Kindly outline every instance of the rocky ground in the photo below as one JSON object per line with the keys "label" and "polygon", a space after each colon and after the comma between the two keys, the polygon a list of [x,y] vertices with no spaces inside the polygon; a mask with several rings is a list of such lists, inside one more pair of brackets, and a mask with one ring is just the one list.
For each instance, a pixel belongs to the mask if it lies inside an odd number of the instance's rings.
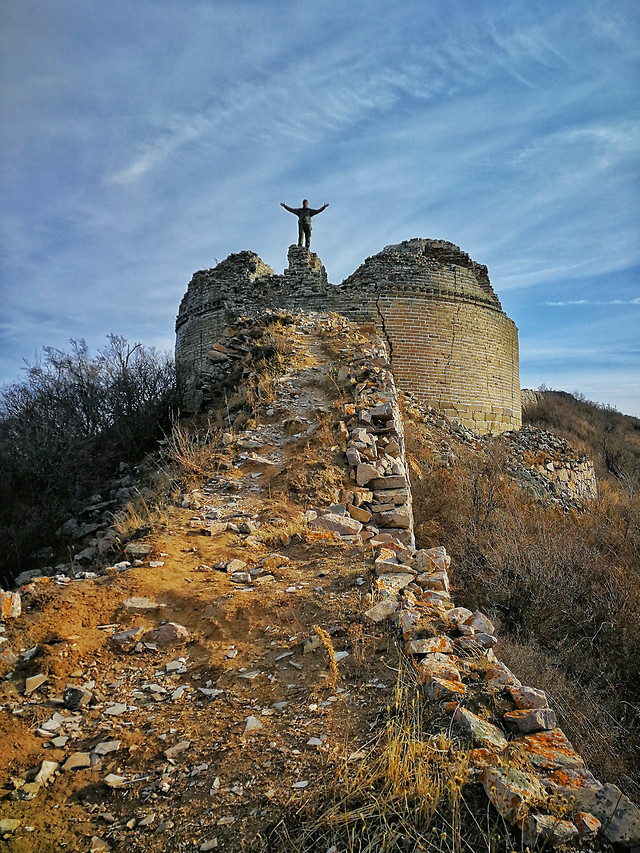
{"label": "rocky ground", "polygon": [[[565,822],[566,769],[611,793],[592,778],[560,730],[543,692],[522,685],[492,652],[498,640],[486,615],[453,605],[445,549],[414,550],[411,498],[393,382],[381,348],[335,316],[299,315],[282,329],[277,323],[255,347],[249,326],[219,344],[217,359],[228,356],[247,407],[226,396],[217,402],[224,425],[205,445],[194,443],[185,424],[164,455],[181,463],[181,473],[155,471],[150,478],[167,498],[152,506],[153,492],[139,483],[140,494],[110,527],[104,518],[67,525],[77,542],[75,559],[26,578],[16,594],[3,594],[0,654],[0,842],[9,851],[232,851],[347,850],[345,832],[322,831],[323,819],[378,840],[366,850],[511,850],[513,845],[579,843],[585,851],[611,851],[608,840],[593,840],[602,822],[589,812]],[[453,466],[460,448],[482,455],[483,441],[408,400],[406,415],[420,423],[435,466]],[[423,821],[431,833],[428,847],[410,846],[409,837],[425,837],[401,821]],[[637,810],[627,800],[627,821],[615,837],[632,837]],[[315,821],[303,848],[296,832]],[[601,819],[611,804],[593,803]],[[524,462],[550,464],[544,455]],[[527,803],[535,813],[521,821]]]}
{"label": "rocky ground", "polygon": [[21,589],[22,615],[5,621],[2,632],[5,676],[0,685],[0,752],[4,845],[10,851],[85,850],[240,850],[333,781],[339,760],[359,753],[384,724],[397,669],[396,634],[391,627],[363,623],[362,614],[371,604],[369,573],[373,558],[361,545],[307,526],[303,514],[318,496],[335,494],[348,471],[332,430],[336,412],[331,406],[341,394],[332,380],[322,382],[337,348],[345,357],[353,345],[339,321],[296,330],[298,360],[295,375],[282,376],[262,422],[234,433],[226,448],[223,468],[193,489],[182,490],[165,509],[156,527],[99,577],[68,578],[69,573],[34,579]]}

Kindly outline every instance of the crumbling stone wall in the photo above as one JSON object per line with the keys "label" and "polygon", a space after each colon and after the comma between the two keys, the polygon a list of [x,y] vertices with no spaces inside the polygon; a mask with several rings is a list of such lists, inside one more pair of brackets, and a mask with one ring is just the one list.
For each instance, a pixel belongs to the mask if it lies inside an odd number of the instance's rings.
{"label": "crumbling stone wall", "polygon": [[296,246],[289,247],[287,271],[278,276],[251,251],[232,255],[214,269],[196,273],[181,304],[176,325],[176,360],[186,408],[191,404],[196,374],[202,369],[208,350],[235,315],[257,315],[268,308],[334,311],[383,335],[389,348],[393,370],[399,389],[414,392],[424,401],[478,433],[500,432],[521,427],[521,415],[517,327],[505,314],[491,286],[486,267],[476,263],[456,245],[443,241],[416,239],[389,246],[367,260],[339,286],[329,284],[324,268],[316,255]]}
{"label": "crumbling stone wall", "polygon": [[578,453],[567,441],[549,432],[528,426],[517,432],[510,433],[508,438],[513,457],[517,464],[512,473],[520,480],[525,480],[529,488],[541,498],[551,498],[566,508],[572,507],[579,508],[587,501],[598,498],[598,487],[593,463],[587,455]]}
{"label": "crumbling stone wall", "polygon": [[194,410],[193,391],[196,376],[204,369],[208,355],[235,313],[233,307],[245,292],[249,292],[256,279],[262,279],[273,275],[273,270],[253,252],[245,251],[230,256],[213,269],[195,272],[181,302],[176,323],[176,341],[175,348],[177,369],[183,388],[183,404],[189,412]]}

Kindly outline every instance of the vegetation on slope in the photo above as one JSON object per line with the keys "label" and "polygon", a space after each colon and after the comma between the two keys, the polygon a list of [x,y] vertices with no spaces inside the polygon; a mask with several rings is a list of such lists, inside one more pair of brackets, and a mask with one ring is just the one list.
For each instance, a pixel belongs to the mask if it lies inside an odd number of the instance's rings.
{"label": "vegetation on slope", "polygon": [[84,340],[72,341],[70,353],[45,347],[43,360],[27,368],[26,379],[0,391],[0,577],[7,581],[28,566],[32,552],[55,542],[55,529],[108,478],[113,476],[121,463],[138,463],[168,427],[177,404],[174,367],[169,357],[139,344],[129,345],[124,338],[110,335],[106,346],[92,357]]}
{"label": "vegetation on slope", "polygon": [[577,449],[589,455],[595,465],[598,478],[612,484],[619,493],[637,493],[640,488],[640,419],[622,414],[611,407],[593,403],[580,396],[556,391],[538,391],[536,395],[536,402],[523,408],[523,421],[541,429],[549,430],[566,439]]}
{"label": "vegetation on slope", "polygon": [[636,615],[640,612],[640,510],[638,444],[640,422],[566,395],[552,395],[525,412],[525,420],[556,432],[593,458],[600,475],[598,499],[583,512],[566,512],[533,499],[507,474],[504,440],[496,439],[476,448],[466,445],[455,446],[456,462],[451,468],[442,466],[431,448],[431,431],[418,422],[409,426],[409,447],[418,473],[412,486],[419,548],[444,543],[452,557],[456,604],[483,609],[498,620],[501,642],[498,654],[524,682],[546,690],[565,730],[597,776],[617,782],[635,800],[640,792],[640,695],[639,691],[640,629]]}

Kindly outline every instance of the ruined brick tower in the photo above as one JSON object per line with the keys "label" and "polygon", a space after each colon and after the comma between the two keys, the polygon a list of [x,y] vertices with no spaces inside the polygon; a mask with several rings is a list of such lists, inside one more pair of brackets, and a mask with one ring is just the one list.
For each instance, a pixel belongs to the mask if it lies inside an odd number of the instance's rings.
{"label": "ruined brick tower", "polygon": [[476,263],[458,247],[446,241],[415,239],[389,246],[370,258],[338,286],[328,283],[325,269],[316,255],[296,246],[289,247],[289,265],[282,275],[277,275],[252,251],[231,255],[214,269],[196,272],[180,305],[176,326],[176,363],[183,391],[183,404],[188,411],[197,411],[199,378],[211,347],[237,315],[258,315],[267,308],[334,311],[365,327],[373,327],[387,341],[396,383],[479,434],[500,432],[521,427],[521,410],[517,327],[505,314],[491,286],[486,267]]}

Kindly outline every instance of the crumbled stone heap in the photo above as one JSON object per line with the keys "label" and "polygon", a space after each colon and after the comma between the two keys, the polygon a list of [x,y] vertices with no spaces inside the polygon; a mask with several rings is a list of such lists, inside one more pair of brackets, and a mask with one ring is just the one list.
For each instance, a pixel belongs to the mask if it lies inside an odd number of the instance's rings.
{"label": "crumbled stone heap", "polygon": [[336,383],[353,388],[357,402],[345,404],[343,413],[344,419],[340,421],[340,435],[346,443],[346,456],[354,483],[353,488],[343,490],[343,503],[319,512],[318,517],[312,521],[312,527],[344,533],[358,533],[364,541],[380,542],[397,541],[409,546],[414,545],[412,509],[409,478],[404,453],[404,435],[395,387],[384,347],[379,343],[379,355],[372,359],[365,356],[339,368]]}
{"label": "crumbled stone heap", "polygon": [[[602,783],[593,776],[558,725],[555,713],[549,706],[545,692],[523,684],[492,651],[497,642],[493,623],[484,613],[453,606],[449,577],[450,559],[444,547],[416,551],[393,538],[381,543],[379,537],[370,541],[376,549],[375,570],[379,601],[364,614],[374,624],[390,617],[398,622],[407,653],[413,660],[427,699],[451,716],[454,728],[470,745],[470,777],[479,779],[490,801],[507,822],[522,830],[523,845],[535,849],[584,842],[600,834],[612,843],[636,850],[640,842],[640,811],[615,785]],[[552,804],[571,803],[564,816],[559,818]]]}
{"label": "crumbled stone heap", "polygon": [[596,499],[598,493],[596,475],[591,461],[588,456],[578,453],[563,439],[551,433],[527,426],[517,432],[507,432],[504,438],[508,441],[513,458],[511,472],[515,478],[521,481],[541,499],[546,499],[561,505],[566,509],[583,507],[585,501]]}

